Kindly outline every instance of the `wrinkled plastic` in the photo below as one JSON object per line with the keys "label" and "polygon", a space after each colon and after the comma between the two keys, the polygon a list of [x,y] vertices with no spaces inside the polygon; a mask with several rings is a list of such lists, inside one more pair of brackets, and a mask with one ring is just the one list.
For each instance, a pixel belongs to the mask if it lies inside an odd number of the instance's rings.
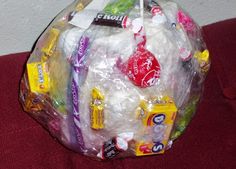
{"label": "wrinkled plastic", "polygon": [[[87,0],[77,0],[56,17],[39,39],[27,63],[27,68],[21,80],[20,97],[24,110],[32,116],[65,146],[77,152],[100,159],[110,159],[116,157],[138,156],[160,154],[170,147],[174,141],[183,133],[196,111],[201,95],[205,78],[210,66],[209,53],[202,38],[200,27],[190,18],[188,14],[172,1],[156,1],[146,0],[143,19],[140,13],[140,2],[135,0],[124,1],[120,0],[104,0],[99,3],[103,5],[103,10],[97,12],[96,18],[87,29],[82,28],[87,25],[75,25],[76,17],[83,17],[81,12],[96,13],[96,9],[87,8],[95,1]],[[113,15],[115,20],[109,19]]]}

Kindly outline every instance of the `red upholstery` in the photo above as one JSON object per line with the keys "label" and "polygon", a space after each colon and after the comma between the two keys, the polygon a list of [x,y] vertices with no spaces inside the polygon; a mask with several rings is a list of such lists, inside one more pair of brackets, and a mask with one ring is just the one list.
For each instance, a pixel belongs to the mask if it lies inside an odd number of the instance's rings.
{"label": "red upholstery", "polygon": [[173,147],[163,155],[138,158],[131,158],[114,160],[107,162],[98,162],[71,151],[62,146],[55,140],[35,121],[22,110],[18,100],[19,84],[22,72],[29,53],[21,53],[0,57],[0,156],[0,168],[3,169],[172,169],[176,168],[187,169],[236,169],[236,113],[236,49],[236,18],[204,27],[205,37],[208,47],[212,56],[212,67],[206,81],[204,95],[200,104],[196,115],[184,135],[176,141]]}

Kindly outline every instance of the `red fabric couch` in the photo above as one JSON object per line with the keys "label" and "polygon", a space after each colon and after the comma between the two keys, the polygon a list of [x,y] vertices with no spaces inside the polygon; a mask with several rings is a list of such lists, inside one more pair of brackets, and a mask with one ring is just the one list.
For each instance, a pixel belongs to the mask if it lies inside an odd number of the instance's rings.
{"label": "red fabric couch", "polygon": [[204,94],[195,117],[182,137],[177,140],[171,149],[163,155],[138,158],[131,158],[114,160],[107,162],[98,162],[71,151],[62,146],[54,139],[41,126],[22,110],[18,100],[19,84],[25,63],[29,55],[28,52],[16,54],[0,57],[0,156],[0,168],[3,169],[173,169],[177,168],[186,169],[236,169],[236,68],[236,18],[206,26],[203,29],[206,41],[212,57],[212,67],[206,81]]}

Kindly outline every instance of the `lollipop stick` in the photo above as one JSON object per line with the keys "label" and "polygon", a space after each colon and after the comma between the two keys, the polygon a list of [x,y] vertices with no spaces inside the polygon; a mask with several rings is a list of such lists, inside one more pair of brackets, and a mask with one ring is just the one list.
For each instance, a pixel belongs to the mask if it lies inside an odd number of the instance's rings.
{"label": "lollipop stick", "polygon": [[140,0],[140,14],[142,22],[143,25],[144,13],[144,1],[142,0]]}

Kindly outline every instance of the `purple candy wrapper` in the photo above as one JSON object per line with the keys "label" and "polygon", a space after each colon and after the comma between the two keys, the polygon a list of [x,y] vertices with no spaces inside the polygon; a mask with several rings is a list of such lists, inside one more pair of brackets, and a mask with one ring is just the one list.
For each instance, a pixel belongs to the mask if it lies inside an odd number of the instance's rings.
{"label": "purple candy wrapper", "polygon": [[78,47],[74,55],[73,61],[72,78],[71,89],[73,106],[72,108],[73,112],[74,122],[75,123],[77,140],[81,151],[85,150],[85,146],[82,134],[80,127],[80,122],[79,103],[79,80],[80,73],[83,68],[84,67],[83,62],[85,58],[87,49],[88,49],[89,43],[89,38],[84,36],[82,36],[79,42]]}

